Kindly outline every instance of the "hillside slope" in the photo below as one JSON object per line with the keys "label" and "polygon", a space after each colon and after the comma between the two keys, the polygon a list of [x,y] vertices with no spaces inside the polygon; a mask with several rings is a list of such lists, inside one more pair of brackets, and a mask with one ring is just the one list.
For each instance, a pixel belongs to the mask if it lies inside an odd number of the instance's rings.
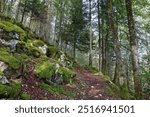
{"label": "hillside slope", "polygon": [[19,25],[14,22],[6,21],[1,21],[0,24],[0,99],[24,99],[22,100],[31,99],[33,100],[38,99],[46,99],[50,100],[57,99],[86,99],[86,100],[90,99],[94,100],[105,99],[122,99],[126,96],[121,97],[119,88],[110,81],[105,79],[103,75],[99,76],[94,75],[91,71],[75,63],[64,53],[59,50],[53,46],[43,41],[38,36],[34,34],[27,28],[19,24]]}

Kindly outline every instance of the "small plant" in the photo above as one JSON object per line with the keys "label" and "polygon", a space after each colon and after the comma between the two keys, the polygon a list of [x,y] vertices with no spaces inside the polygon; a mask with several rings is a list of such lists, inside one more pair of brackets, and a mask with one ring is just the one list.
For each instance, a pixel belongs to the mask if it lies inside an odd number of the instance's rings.
{"label": "small plant", "polygon": [[26,100],[30,100],[31,99],[30,95],[29,95],[25,92],[24,91],[21,95],[21,99]]}

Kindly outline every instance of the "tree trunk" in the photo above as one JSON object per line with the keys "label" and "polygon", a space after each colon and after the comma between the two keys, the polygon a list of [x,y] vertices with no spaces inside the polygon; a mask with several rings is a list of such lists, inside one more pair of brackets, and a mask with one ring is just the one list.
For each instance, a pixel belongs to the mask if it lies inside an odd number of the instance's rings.
{"label": "tree trunk", "polygon": [[15,19],[17,22],[19,18],[20,8],[20,2],[22,1],[19,0],[19,2],[17,6],[15,17]]}
{"label": "tree trunk", "polygon": [[89,33],[90,43],[89,57],[89,66],[92,66],[92,42],[93,44],[92,35],[92,22],[91,9],[92,11],[91,4],[91,0],[89,0],[89,20],[90,24],[89,29],[90,33],[89,31],[90,35]]}
{"label": "tree trunk", "polygon": [[131,55],[132,59],[132,66],[133,72],[134,82],[135,96],[137,99],[141,99],[142,97],[142,89],[140,75],[139,71],[138,58],[137,42],[136,37],[135,23],[134,22],[132,8],[132,0],[125,0],[126,4],[127,15],[128,21],[129,34],[130,38]]}
{"label": "tree trunk", "polygon": [[60,50],[62,50],[62,36],[61,38],[62,34],[62,29],[63,15],[63,10],[62,12],[63,8],[63,1],[60,0],[60,7],[61,11],[58,12],[60,12],[59,19],[59,38],[58,36],[59,42]]}
{"label": "tree trunk", "polygon": [[99,71],[101,71],[102,65],[101,61],[102,63],[101,54],[101,32],[102,28],[101,30],[101,24],[100,11],[100,0],[98,0],[98,6],[97,4],[98,14],[98,28],[99,38],[99,42],[98,40],[99,44]]}
{"label": "tree trunk", "polygon": [[22,13],[21,22],[22,24],[24,19],[25,13],[25,9],[26,9],[25,7]]}
{"label": "tree trunk", "polygon": [[114,46],[116,58],[116,64],[115,68],[114,83],[117,83],[115,84],[120,85],[119,80],[120,76],[121,72],[120,74],[121,70],[121,55],[120,44],[118,36],[118,27],[115,20],[113,9],[113,1],[112,0],[108,0],[108,12],[110,24],[112,32],[112,36],[114,40]]}

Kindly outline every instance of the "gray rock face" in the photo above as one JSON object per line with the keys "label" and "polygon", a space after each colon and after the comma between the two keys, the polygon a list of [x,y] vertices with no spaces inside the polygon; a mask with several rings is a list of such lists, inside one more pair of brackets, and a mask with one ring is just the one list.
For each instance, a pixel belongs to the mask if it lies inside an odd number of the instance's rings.
{"label": "gray rock face", "polygon": [[18,44],[19,40],[12,40],[10,41],[11,45],[10,43],[10,49],[12,50],[16,50],[16,45]]}
{"label": "gray rock face", "polygon": [[20,35],[14,32],[7,32],[2,29],[0,29],[0,47],[5,48],[9,49],[8,48],[11,50],[16,50],[16,46],[19,41],[20,36],[18,36]]}
{"label": "gray rock face", "polygon": [[0,83],[3,84],[9,84],[9,83],[8,79],[4,76],[0,76]]}
{"label": "gray rock face", "polygon": [[2,39],[8,41],[13,40],[11,39],[18,40],[20,39],[20,35],[18,33],[14,32],[7,32],[2,29],[0,29],[0,39]]}
{"label": "gray rock face", "polygon": [[10,68],[8,68],[5,70],[4,71],[5,76],[9,79],[15,79],[21,76],[21,71],[19,70],[14,70]]}

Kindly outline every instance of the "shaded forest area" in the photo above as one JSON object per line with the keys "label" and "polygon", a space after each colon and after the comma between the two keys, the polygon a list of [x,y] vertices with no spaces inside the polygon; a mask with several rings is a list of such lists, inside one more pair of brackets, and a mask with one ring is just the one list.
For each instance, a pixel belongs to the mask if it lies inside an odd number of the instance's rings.
{"label": "shaded forest area", "polygon": [[0,98],[3,99],[150,99],[150,0],[0,0]]}

